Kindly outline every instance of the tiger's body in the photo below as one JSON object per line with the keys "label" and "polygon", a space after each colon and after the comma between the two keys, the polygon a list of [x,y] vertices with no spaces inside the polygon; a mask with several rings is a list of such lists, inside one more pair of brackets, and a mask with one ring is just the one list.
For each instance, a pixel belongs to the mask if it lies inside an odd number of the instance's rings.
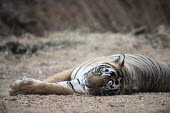
{"label": "tiger's body", "polygon": [[68,94],[79,93],[97,95],[105,95],[126,94],[130,94],[136,92],[170,92],[170,68],[167,64],[153,60],[147,57],[140,55],[124,54],[122,55],[114,55],[106,57],[100,57],[91,59],[81,64],[75,68],[62,72],[47,79],[43,81],[33,79],[29,78],[26,78],[22,80],[18,80],[11,85],[10,92],[11,95],[24,94],[51,94],[64,95]]}

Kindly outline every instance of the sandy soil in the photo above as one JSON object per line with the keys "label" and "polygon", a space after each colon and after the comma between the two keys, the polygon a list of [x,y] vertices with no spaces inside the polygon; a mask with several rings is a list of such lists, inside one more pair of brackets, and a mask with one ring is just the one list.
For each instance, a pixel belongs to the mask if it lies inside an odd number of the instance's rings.
{"label": "sandy soil", "polygon": [[[41,50],[38,53],[31,56],[22,56],[21,58],[17,58],[12,55],[8,55],[8,52],[0,53],[0,112],[3,113],[30,113],[34,112],[38,113],[57,112],[65,113],[69,112],[93,112],[99,113],[108,112],[108,113],[112,112],[125,113],[123,112],[134,113],[144,113],[142,112],[151,113],[166,113],[170,112],[170,93],[140,93],[129,95],[103,96],[99,96],[81,95],[77,94],[64,96],[65,95],[27,95],[9,96],[8,89],[10,84],[16,80],[20,79],[24,76],[42,80],[55,74],[59,72],[73,67],[86,60],[90,58],[115,54],[120,53],[139,53],[153,58],[159,61],[170,62],[170,55],[169,48],[164,48],[160,45],[157,45],[157,47],[153,47],[149,42],[142,37],[135,37],[129,34],[124,35],[120,34],[106,33],[102,34],[98,33],[85,33],[81,31],[74,32],[54,33],[47,37],[39,38],[29,35],[25,35],[24,38],[20,38],[20,42],[30,44],[35,44],[44,42],[48,41],[60,43],[61,41],[61,44]],[[14,37],[7,40],[4,40],[0,42],[1,45],[10,40],[18,40]]]}

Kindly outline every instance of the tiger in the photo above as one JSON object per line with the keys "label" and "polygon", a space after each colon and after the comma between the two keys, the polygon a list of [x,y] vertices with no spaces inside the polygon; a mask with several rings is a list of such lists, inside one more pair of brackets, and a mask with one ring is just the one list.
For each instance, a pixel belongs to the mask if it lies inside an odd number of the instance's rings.
{"label": "tiger", "polygon": [[75,93],[82,94],[97,95],[104,96],[115,95],[126,94],[130,94],[140,92],[170,92],[170,66],[162,62],[159,62],[148,57],[138,54],[115,54],[115,55],[99,57],[90,59],[82,63],[76,67],[62,72],[52,76],[42,81],[31,78],[24,78],[20,80],[16,80],[10,87],[9,91],[10,95],[27,94],[47,94],[66,95],[70,95]]}

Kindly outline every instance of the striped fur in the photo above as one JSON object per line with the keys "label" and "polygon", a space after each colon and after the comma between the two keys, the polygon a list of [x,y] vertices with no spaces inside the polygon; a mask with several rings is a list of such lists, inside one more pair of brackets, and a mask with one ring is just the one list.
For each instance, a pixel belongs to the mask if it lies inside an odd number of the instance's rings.
{"label": "striped fur", "polygon": [[[165,92],[170,91],[170,70],[169,66],[164,63],[160,62],[158,62],[149,58],[138,54],[134,55],[130,54],[125,54],[124,57],[122,66],[120,66],[115,63],[116,61],[121,55],[114,55],[107,57],[102,57],[89,60],[79,66],[73,71],[72,75],[72,79],[77,78],[82,78],[79,76],[86,76],[86,81],[90,81],[87,83],[90,84],[87,89],[89,93],[96,95],[102,95],[123,94],[127,94],[135,92]],[[100,72],[99,68],[101,67],[112,68],[116,76],[108,76],[107,74],[105,75],[109,77],[105,77],[105,78],[100,76]],[[118,80],[119,80],[119,88],[114,88],[105,90],[101,88],[107,84],[108,80],[110,80],[111,78],[114,82]],[[113,86],[113,82],[110,86],[107,87],[109,87]],[[102,80],[106,79],[105,82]]]}
{"label": "striped fur", "polygon": [[133,85],[133,84],[138,87],[138,91],[143,92],[163,92],[170,91],[170,67],[164,63],[160,62],[158,62],[147,57],[140,55],[126,55],[125,64],[125,65],[122,69],[123,74],[125,79],[124,78],[125,83],[123,84],[128,87],[129,85]]}

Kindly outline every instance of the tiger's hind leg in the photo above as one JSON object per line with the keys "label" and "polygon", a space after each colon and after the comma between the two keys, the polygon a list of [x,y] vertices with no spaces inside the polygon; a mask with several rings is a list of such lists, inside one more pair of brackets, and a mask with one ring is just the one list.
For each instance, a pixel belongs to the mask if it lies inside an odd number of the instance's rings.
{"label": "tiger's hind leg", "polygon": [[22,80],[18,80],[14,82],[11,86],[9,91],[10,93],[10,95],[26,94],[55,94],[60,95],[73,94],[74,92],[72,88],[68,85],[66,84],[62,86],[63,85],[59,85],[54,83],[49,83],[38,80],[37,80],[30,78],[26,78]]}
{"label": "tiger's hind leg", "polygon": [[53,77],[50,77],[44,80],[44,82],[52,83],[64,81],[70,81],[71,80],[71,76],[73,69],[74,68],[67,70],[52,76]]}

